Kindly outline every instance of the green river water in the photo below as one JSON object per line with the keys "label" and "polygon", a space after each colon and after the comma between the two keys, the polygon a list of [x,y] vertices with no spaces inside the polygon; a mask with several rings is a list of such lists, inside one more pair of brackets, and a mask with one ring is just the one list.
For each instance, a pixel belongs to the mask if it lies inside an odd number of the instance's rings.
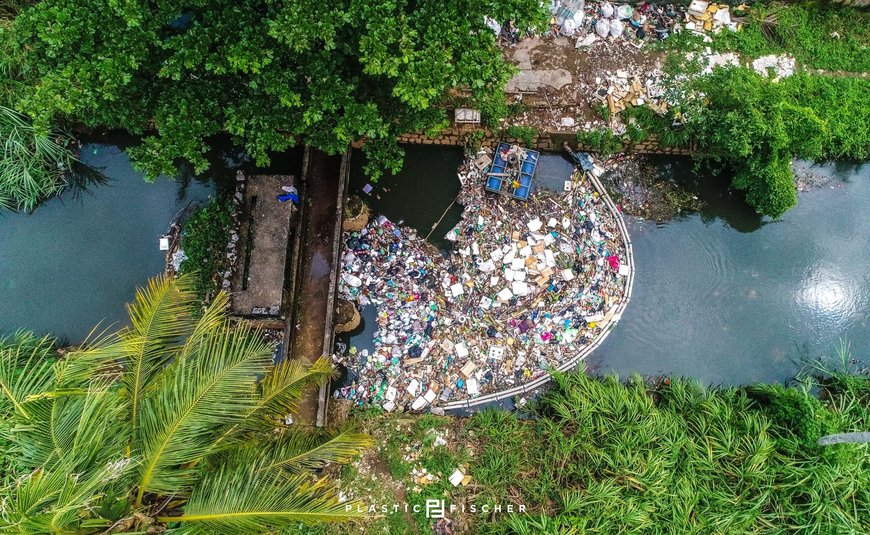
{"label": "green river water", "polygon": [[[618,326],[587,363],[596,372],[690,375],[711,384],[742,384],[757,381],[783,381],[795,373],[801,357],[834,352],[840,340],[849,340],[857,357],[865,354],[870,344],[870,247],[865,237],[870,231],[870,164],[817,165],[814,171],[832,176],[831,184],[800,195],[800,204],[778,221],[763,221],[713,180],[695,176],[688,161],[661,161],[660,173],[687,182],[707,204],[703,211],[661,224],[628,218],[638,271],[631,303]],[[156,242],[176,213],[193,201],[202,201],[215,191],[213,186],[197,182],[183,186],[166,178],[147,185],[131,167],[122,149],[111,145],[90,145],[82,153],[86,162],[104,169],[111,182],[76,200],[68,196],[48,202],[32,214],[0,214],[0,333],[25,328],[81,340],[95,324],[124,321],[124,304],[134,295],[134,288],[163,269],[163,255]],[[455,172],[462,155],[458,149],[422,146],[409,148],[405,168],[397,177],[384,177],[367,197],[361,190],[367,182],[361,171],[361,158],[355,153],[349,190],[367,199],[375,210],[413,226],[425,237],[460,189]],[[549,154],[541,165],[540,181],[558,184],[570,166],[563,157]],[[453,204],[430,238],[436,245],[445,246],[441,238],[459,219],[461,206]],[[362,348],[370,342],[371,321],[351,339]]]}

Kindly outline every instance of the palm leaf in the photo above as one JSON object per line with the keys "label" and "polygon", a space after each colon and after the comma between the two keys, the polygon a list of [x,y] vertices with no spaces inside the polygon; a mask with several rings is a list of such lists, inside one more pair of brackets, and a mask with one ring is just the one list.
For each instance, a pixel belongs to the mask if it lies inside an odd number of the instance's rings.
{"label": "palm leaf", "polygon": [[131,423],[134,439],[139,435],[141,405],[145,390],[151,380],[180,350],[180,338],[190,332],[190,318],[189,313],[195,298],[188,288],[188,279],[182,278],[175,280],[159,277],[149,280],[147,287],[138,289],[134,304],[127,306],[132,326],[122,333],[120,350],[126,361],[127,372],[122,378],[130,401]]}
{"label": "palm leaf", "polygon": [[361,516],[356,511],[356,502],[339,503],[337,490],[325,480],[313,481],[305,476],[288,477],[272,472],[261,472],[262,464],[234,463],[218,467],[207,475],[192,493],[181,515],[158,517],[158,521],[178,525],[178,533],[199,534],[245,535],[271,532],[299,522],[311,523],[345,520]]}
{"label": "palm leaf", "polygon": [[239,424],[227,432],[228,436],[248,431],[272,431],[275,427],[275,420],[296,412],[305,387],[313,384],[319,386],[332,377],[335,373],[329,360],[325,358],[321,358],[310,365],[296,360],[285,360],[274,366],[258,385],[259,396],[251,410]]}
{"label": "palm leaf", "polygon": [[257,375],[263,374],[271,363],[272,351],[259,334],[246,329],[230,330],[225,325],[216,332],[202,337],[202,341],[189,353],[181,354],[175,362],[162,371],[154,389],[142,402],[140,439],[134,444],[144,457],[139,476],[137,504],[141,504],[144,492],[185,494],[189,490],[193,469],[189,467],[204,456],[226,427],[236,423],[255,406],[256,400],[254,393]]}
{"label": "palm leaf", "polygon": [[76,532],[85,525],[109,525],[107,520],[88,518],[82,513],[88,510],[92,515],[96,504],[111,485],[126,475],[132,465],[128,459],[116,459],[85,472],[77,472],[73,464],[62,462],[50,470],[38,469],[15,481],[11,488],[4,489],[4,500],[0,512],[0,532],[11,532],[29,534],[64,533]]}
{"label": "palm leaf", "polygon": [[25,333],[19,333],[10,339],[6,338],[0,340],[0,396],[10,407],[18,417],[25,419],[31,418],[27,406],[29,398],[49,390],[53,387],[55,375],[54,366],[55,362],[53,348],[54,340],[47,337],[39,339]]}
{"label": "palm leaf", "polygon": [[323,431],[317,432],[296,429],[286,431],[274,439],[253,444],[245,444],[222,453],[222,459],[234,459],[235,462],[261,465],[260,472],[268,472],[272,471],[296,474],[318,470],[330,463],[350,463],[373,443],[371,437],[348,429],[343,431]]}
{"label": "palm leaf", "polygon": [[27,470],[43,467],[50,468],[62,463],[76,473],[87,471],[91,467],[102,464],[121,453],[119,443],[126,438],[124,434],[128,428],[121,421],[126,408],[120,403],[117,390],[111,382],[106,380],[94,383],[82,394],[61,396],[44,400],[36,406],[31,420],[25,425],[16,425],[9,434],[17,450],[16,462]]}

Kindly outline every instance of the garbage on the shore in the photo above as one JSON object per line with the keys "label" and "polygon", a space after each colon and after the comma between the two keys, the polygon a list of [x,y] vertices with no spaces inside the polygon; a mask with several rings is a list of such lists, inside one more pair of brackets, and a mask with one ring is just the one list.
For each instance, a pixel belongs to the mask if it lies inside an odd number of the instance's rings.
{"label": "garbage on the shore", "polygon": [[603,80],[599,78],[595,81],[600,85],[593,96],[607,106],[611,117],[617,115],[628,106],[645,106],[662,115],[667,113],[669,106],[665,99],[665,91],[660,79],[661,73],[651,73],[645,77],[632,74],[625,70],[617,70],[614,75]]}
{"label": "garbage on the shore", "polygon": [[[580,0],[552,0],[551,5],[551,34],[576,38],[576,48],[591,47],[596,41],[619,38],[639,43],[647,39],[666,39],[673,33],[686,30],[702,34],[706,32],[718,33],[724,29],[735,31],[740,28],[740,23],[732,18],[730,8],[727,4],[718,4],[702,0],[692,0],[688,5],[660,4],[646,2],[639,4],[614,4],[610,2],[584,2]],[[735,9],[747,9],[744,4]]]}
{"label": "garbage on the shore", "polygon": [[[624,298],[628,268],[625,243],[616,218],[581,168],[576,169],[565,192],[535,191],[526,203],[484,192],[485,171],[473,163],[488,160],[479,156],[466,161],[460,169],[461,190],[458,201],[465,206],[461,221],[445,237],[453,243],[453,250],[444,257],[411,229],[397,225],[381,215],[360,232],[346,233],[339,290],[341,296],[362,306],[373,304],[378,310],[373,352],[352,348],[334,358],[347,368],[352,381],[335,394],[361,404],[377,404],[389,411],[400,407],[419,410],[448,401],[473,398],[528,382],[572,359],[615,321],[617,306]],[[592,174],[604,171],[588,157]]]}

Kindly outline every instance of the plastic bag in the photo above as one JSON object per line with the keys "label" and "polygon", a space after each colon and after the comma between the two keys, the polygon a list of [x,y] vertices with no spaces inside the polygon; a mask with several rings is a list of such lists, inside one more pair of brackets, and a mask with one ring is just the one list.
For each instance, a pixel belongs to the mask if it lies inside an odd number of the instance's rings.
{"label": "plastic bag", "polygon": [[617,20],[610,21],[610,34],[614,37],[618,37],[622,34],[624,29],[624,25],[621,21]]}
{"label": "plastic bag", "polygon": [[621,20],[627,19],[631,17],[633,12],[633,8],[630,5],[624,4],[619,6],[616,10],[617,18]]}
{"label": "plastic bag", "polygon": [[610,31],[610,25],[609,21],[605,19],[602,19],[597,21],[595,28],[596,33],[601,37],[607,37]]}
{"label": "plastic bag", "polygon": [[601,14],[604,18],[608,18],[612,17],[614,13],[614,9],[613,5],[608,2],[604,2],[600,7]]}

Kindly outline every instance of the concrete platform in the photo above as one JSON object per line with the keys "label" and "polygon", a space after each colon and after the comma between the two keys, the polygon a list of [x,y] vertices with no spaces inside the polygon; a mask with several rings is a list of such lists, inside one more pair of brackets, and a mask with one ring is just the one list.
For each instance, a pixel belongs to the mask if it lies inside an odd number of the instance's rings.
{"label": "concrete platform", "polygon": [[283,295],[290,226],[295,212],[291,202],[280,203],[275,196],[282,193],[281,187],[285,185],[295,185],[295,177],[288,175],[252,175],[247,178],[240,230],[239,260],[231,281],[232,303],[232,313],[236,315],[260,317],[267,316],[281,316],[283,312]]}

